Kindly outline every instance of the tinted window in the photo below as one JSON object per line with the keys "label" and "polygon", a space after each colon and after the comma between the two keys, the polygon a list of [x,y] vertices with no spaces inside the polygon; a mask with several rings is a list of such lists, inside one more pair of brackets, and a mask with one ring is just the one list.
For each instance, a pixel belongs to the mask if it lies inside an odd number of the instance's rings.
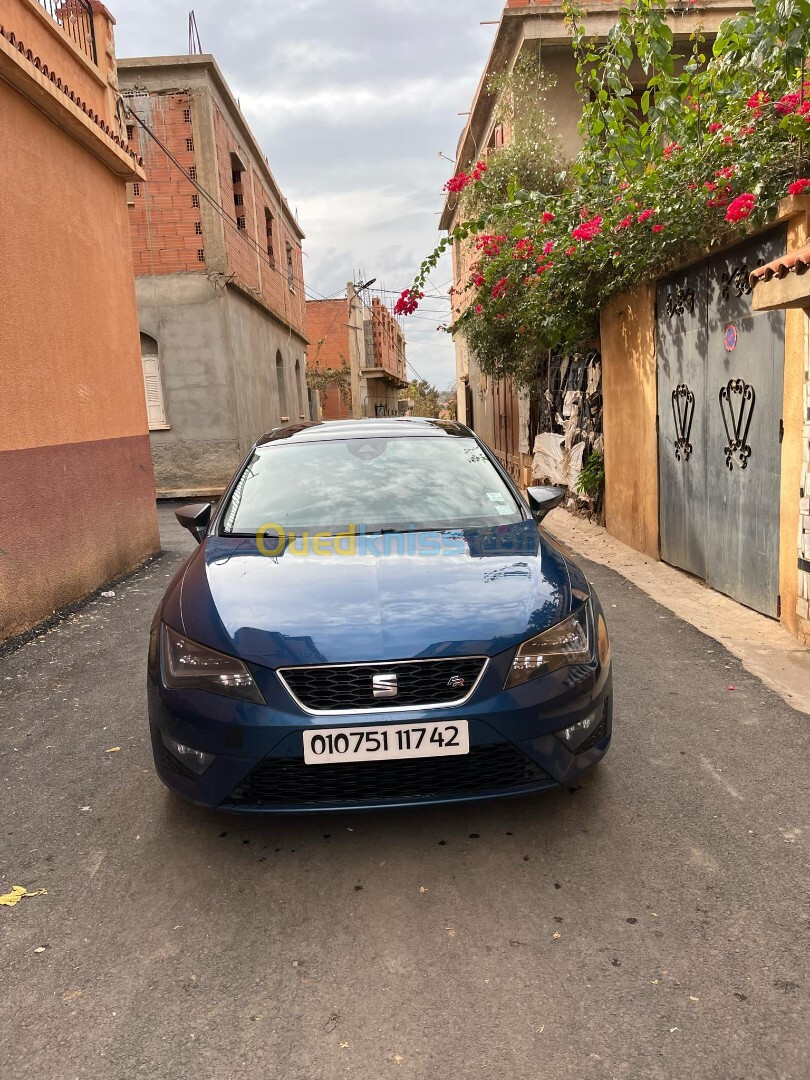
{"label": "tinted window", "polygon": [[248,464],[226,508],[223,520],[223,533],[254,535],[261,526],[274,523],[288,532],[316,531],[343,533],[353,524],[357,530],[457,528],[515,523],[524,517],[508,487],[476,442],[467,438],[419,437],[357,439],[259,447]]}

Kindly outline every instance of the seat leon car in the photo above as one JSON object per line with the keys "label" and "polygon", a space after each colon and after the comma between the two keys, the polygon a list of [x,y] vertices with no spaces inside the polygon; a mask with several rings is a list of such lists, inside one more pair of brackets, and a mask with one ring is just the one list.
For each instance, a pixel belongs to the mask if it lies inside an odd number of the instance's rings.
{"label": "seat leon car", "polygon": [[610,648],[602,609],[581,568],[538,525],[565,493],[557,488],[528,488],[526,499],[489,449],[464,425],[433,420],[380,418],[294,425],[274,430],[256,442],[217,505],[185,506],[176,515],[200,543],[171,581],[151,626],[148,666],[149,715],[156,770],[171,790],[196,803],[234,811],[291,812],[450,802],[521,794],[570,784],[605,755],[612,731]]}

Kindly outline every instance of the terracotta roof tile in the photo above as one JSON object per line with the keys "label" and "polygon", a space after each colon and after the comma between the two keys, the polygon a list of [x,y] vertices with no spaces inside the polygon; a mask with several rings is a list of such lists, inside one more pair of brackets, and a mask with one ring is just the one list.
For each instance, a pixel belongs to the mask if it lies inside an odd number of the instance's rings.
{"label": "terracotta roof tile", "polygon": [[750,281],[753,286],[760,281],[769,281],[774,277],[783,278],[792,272],[802,276],[810,267],[810,243],[795,251],[757,268],[750,274]]}

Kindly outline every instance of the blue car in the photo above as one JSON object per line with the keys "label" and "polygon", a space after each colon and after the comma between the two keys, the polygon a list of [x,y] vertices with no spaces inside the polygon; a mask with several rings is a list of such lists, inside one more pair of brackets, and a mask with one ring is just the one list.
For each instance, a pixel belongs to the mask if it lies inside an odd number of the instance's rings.
{"label": "blue car", "polygon": [[572,784],[607,752],[613,724],[610,647],[602,609],[582,570],[537,524],[564,496],[559,488],[528,488],[527,500],[487,447],[463,424],[407,418],[311,423],[278,428],[256,441],[219,503],[184,507],[176,516],[200,543],[169,584],[151,627],[148,664],[149,719],[157,774],[175,793],[204,806],[242,812],[300,812],[452,802],[522,794]]}

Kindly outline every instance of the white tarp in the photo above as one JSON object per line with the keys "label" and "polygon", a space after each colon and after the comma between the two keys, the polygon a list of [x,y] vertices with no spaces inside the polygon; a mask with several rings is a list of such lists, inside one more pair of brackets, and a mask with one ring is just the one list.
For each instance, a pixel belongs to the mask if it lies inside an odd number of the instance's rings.
{"label": "white tarp", "polygon": [[576,490],[576,483],[582,469],[584,452],[586,446],[585,442],[570,444],[577,418],[573,418],[574,424],[569,421],[564,422],[564,426],[569,425],[565,434],[549,432],[539,434],[535,437],[532,470],[533,478],[540,482],[566,486],[572,490]]}

